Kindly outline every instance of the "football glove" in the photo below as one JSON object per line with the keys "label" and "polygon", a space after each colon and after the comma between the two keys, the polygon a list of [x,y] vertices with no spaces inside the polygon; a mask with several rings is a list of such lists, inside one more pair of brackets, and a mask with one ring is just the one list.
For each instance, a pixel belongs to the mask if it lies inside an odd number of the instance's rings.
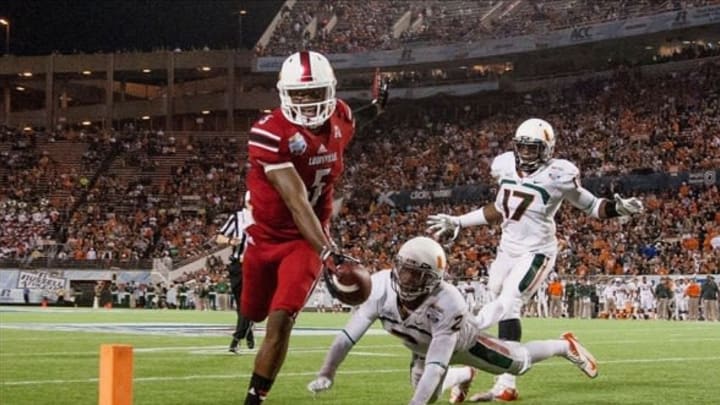
{"label": "football glove", "polygon": [[430,226],[425,230],[428,232],[433,232],[433,238],[437,239],[446,232],[452,231],[453,233],[451,240],[455,240],[457,237],[461,228],[459,217],[445,214],[438,214],[434,215],[430,215],[426,223]]}
{"label": "football glove", "polygon": [[626,216],[642,212],[644,209],[642,201],[634,197],[624,199],[618,194],[614,195],[615,204],[615,208],[618,213],[622,216]]}
{"label": "football glove", "polygon": [[320,376],[313,380],[307,385],[307,389],[314,394],[328,390],[332,387],[334,381],[324,376]]}
{"label": "football glove", "polygon": [[325,282],[327,290],[332,297],[338,299],[341,295],[334,277],[333,277],[337,272],[338,267],[348,262],[361,263],[358,259],[346,255],[338,254],[338,255],[330,258],[323,262],[322,276]]}
{"label": "football glove", "polygon": [[320,254],[320,258],[324,269],[326,269],[334,273],[338,265],[339,265],[344,261],[347,256],[343,255],[338,247],[333,243],[329,245],[324,246]]}

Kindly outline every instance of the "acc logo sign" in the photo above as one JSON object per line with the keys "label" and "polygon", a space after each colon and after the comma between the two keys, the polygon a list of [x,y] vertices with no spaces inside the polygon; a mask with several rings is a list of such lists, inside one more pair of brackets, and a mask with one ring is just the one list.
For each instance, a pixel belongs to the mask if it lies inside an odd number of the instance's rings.
{"label": "acc logo sign", "polygon": [[294,155],[302,155],[306,151],[307,147],[307,143],[302,135],[298,132],[297,132],[289,138],[288,143],[289,151]]}
{"label": "acc logo sign", "polygon": [[591,27],[581,27],[579,28],[574,28],[571,33],[570,38],[571,40],[575,41],[588,39],[592,38]]}

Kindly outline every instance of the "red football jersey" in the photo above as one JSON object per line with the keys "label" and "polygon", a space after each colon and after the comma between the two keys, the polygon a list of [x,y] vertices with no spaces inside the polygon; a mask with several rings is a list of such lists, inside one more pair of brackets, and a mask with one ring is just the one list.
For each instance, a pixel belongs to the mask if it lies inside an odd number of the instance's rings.
{"label": "red football jersey", "polygon": [[266,176],[266,170],[290,166],[294,166],[305,185],[312,206],[323,227],[327,227],[331,215],[334,185],[341,175],[344,167],[343,161],[345,149],[354,135],[354,121],[351,110],[347,104],[338,99],[336,108],[333,114],[317,133],[289,122],[278,108],[255,123],[249,132],[248,155],[250,166],[246,180],[254,224],[248,230],[251,236],[279,240],[297,239],[302,237],[286,205]]}

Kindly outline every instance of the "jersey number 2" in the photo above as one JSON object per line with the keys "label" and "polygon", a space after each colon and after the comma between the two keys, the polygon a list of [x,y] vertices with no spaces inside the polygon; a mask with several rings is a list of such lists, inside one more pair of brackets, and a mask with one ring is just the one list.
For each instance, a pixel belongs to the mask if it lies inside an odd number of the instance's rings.
{"label": "jersey number 2", "polygon": [[[516,190],[510,191],[512,190],[504,189],[503,202],[503,206],[505,217],[516,221],[519,220],[524,213],[530,205],[534,199],[534,195]],[[511,196],[514,197],[519,198],[522,200],[513,213],[510,216],[510,211],[508,203]]]}
{"label": "jersey number 2", "polygon": [[329,167],[324,169],[319,169],[315,172],[315,176],[311,189],[310,204],[314,207],[322,194],[325,184],[325,177],[330,174],[331,170]]}

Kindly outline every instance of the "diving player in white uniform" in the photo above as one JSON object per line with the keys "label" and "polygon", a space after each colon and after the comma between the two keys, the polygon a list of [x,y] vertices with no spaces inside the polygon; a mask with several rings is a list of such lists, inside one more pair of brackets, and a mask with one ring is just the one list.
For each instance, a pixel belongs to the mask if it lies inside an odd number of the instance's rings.
{"label": "diving player in white uniform", "polygon": [[[564,199],[593,217],[603,219],[629,215],[641,212],[643,208],[642,202],[636,198],[623,199],[617,193],[613,201],[597,197],[581,186],[579,169],[572,163],[563,159],[554,159],[555,133],[550,124],[543,120],[533,118],[523,122],[517,129],[514,138],[514,152],[506,152],[496,157],[491,166],[491,174],[496,179],[499,189],[495,200],[479,209],[460,216],[438,214],[429,216],[427,223],[436,238],[446,232],[452,232],[454,240],[461,229],[465,227],[500,223],[502,228],[501,239],[496,258],[489,269],[489,287],[495,298],[493,302],[482,309],[479,316],[491,324],[498,322],[499,337],[506,340],[520,341],[522,332],[520,318],[523,302],[527,302],[554,267],[557,253],[556,225],[554,218]],[[511,401],[518,398],[514,376],[506,374],[497,379],[494,388],[486,393],[485,401],[500,400]]]}
{"label": "diving player in white uniform", "polygon": [[[379,320],[386,331],[402,340],[404,345],[414,353],[410,378],[415,392],[409,404],[416,405],[435,402],[442,391],[450,386],[454,388],[450,398],[451,403],[463,402],[476,368],[495,374],[507,372],[517,375],[525,373],[535,363],[554,356],[565,357],[593,379],[597,374],[597,364],[592,355],[569,333],[563,334],[561,339],[529,342],[525,344],[504,341],[490,336],[479,329],[477,320],[468,310],[460,291],[442,279],[447,265],[445,252],[437,242],[427,237],[416,237],[403,244],[396,257],[393,270],[376,272],[372,277],[372,292],[367,301],[360,306],[342,331],[335,339],[315,380],[309,383],[308,389],[314,393],[331,389],[337,369],[350,351],[375,321]],[[470,367],[448,367],[452,364],[461,364]]]}

